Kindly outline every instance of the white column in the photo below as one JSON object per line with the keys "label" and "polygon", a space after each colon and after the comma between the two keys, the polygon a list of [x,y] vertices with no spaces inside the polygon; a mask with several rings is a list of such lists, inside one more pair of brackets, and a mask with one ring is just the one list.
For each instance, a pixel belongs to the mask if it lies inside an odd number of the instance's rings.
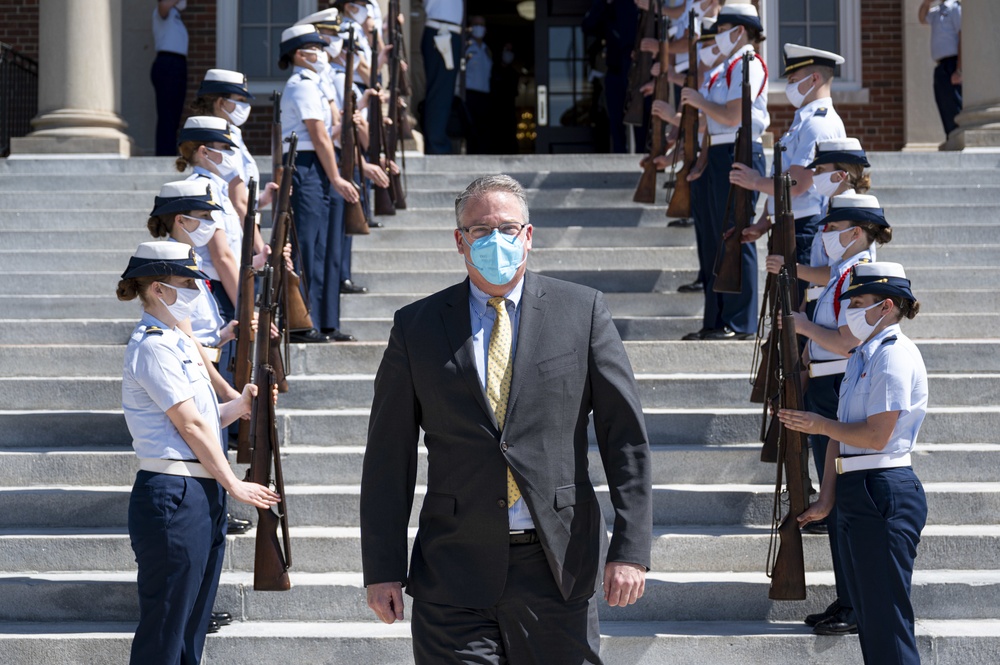
{"label": "white column", "polygon": [[127,126],[119,115],[119,68],[115,65],[120,55],[120,0],[41,0],[39,10],[39,115],[31,121],[35,131],[23,138],[12,140],[12,154],[111,154],[127,157],[131,150],[131,140],[123,131]]}
{"label": "white column", "polygon": [[962,4],[962,31],[963,111],[956,119],[959,126],[953,134],[958,147],[962,149],[1000,148],[1000,76],[997,72],[997,64],[1000,60],[1000,41],[997,37],[996,28],[1000,23],[1000,3],[995,0],[965,0]]}

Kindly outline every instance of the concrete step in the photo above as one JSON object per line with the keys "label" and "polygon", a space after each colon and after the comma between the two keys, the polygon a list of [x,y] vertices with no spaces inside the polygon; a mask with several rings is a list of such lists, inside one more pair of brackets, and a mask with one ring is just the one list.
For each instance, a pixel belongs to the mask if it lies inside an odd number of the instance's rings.
{"label": "concrete step", "polygon": [[[69,486],[127,485],[133,482],[139,463],[131,449],[85,448],[63,449],[43,447],[0,448],[0,486],[50,486],[55,484]],[[690,445],[667,443],[654,442],[652,449],[652,481],[657,484],[734,483],[768,484],[774,482],[776,467],[759,462],[760,444]],[[996,462],[1000,444],[953,444],[922,444],[915,454],[914,467],[923,482],[990,482],[1000,476],[1000,463]],[[346,485],[360,483],[365,447],[361,446],[314,446],[290,445],[282,449],[284,478],[287,485]],[[589,454],[590,474],[595,484],[607,483],[599,451],[594,445]],[[416,482],[426,483],[426,450],[420,447]],[[818,485],[819,478],[814,469],[811,475]]]}
{"label": "concrete step", "polygon": [[[803,603],[778,602],[767,599],[769,580],[763,573],[648,573],[644,598],[628,608],[611,608],[599,602],[599,616],[606,621],[797,621],[807,612],[822,610],[832,599],[833,574],[826,571],[807,574],[809,600]],[[65,573],[0,575],[0,621],[134,621],[139,613],[134,573],[83,573]],[[371,621],[371,611],[365,602],[360,573],[292,573],[293,588],[284,593],[253,593],[251,572],[222,573],[215,607],[232,608],[247,621]],[[912,599],[916,615],[925,619],[954,620],[992,619],[993,602],[1000,596],[1000,571],[916,570],[913,578]]]}
{"label": "concrete step", "polygon": [[[121,403],[121,377],[76,377],[69,381],[62,377],[0,377],[0,401],[7,409],[30,409],[44,406],[50,409],[63,410],[84,408],[100,410],[118,408]],[[671,374],[637,374],[640,397],[645,408],[700,408],[744,406],[749,398],[748,380],[746,374]],[[289,377],[290,391],[280,399],[283,407],[293,409],[318,409],[368,407],[372,402],[374,375],[317,374]],[[929,374],[929,389],[937,406],[992,406],[1000,402],[1000,374],[984,373],[980,374]]]}
{"label": "concrete step", "polygon": [[[775,663],[861,662],[858,640],[853,637],[816,637],[801,622],[725,621],[695,622],[635,622],[607,620],[601,622],[601,658],[608,665],[662,665],[666,663],[710,662],[716,665],[771,665]],[[204,658],[217,665],[240,665],[250,661],[311,663],[376,662],[382,665],[413,665],[409,621],[387,626],[367,620],[360,622],[324,622],[256,621],[238,622],[207,638]],[[57,663],[127,662],[135,623],[65,623],[0,623],[0,639],[12,663]],[[916,629],[917,644],[924,662],[946,665],[995,662],[1000,654],[1000,622],[993,620],[917,620]]]}
{"label": "concrete step", "polygon": [[[35,527],[120,527],[126,524],[130,486],[46,487],[0,487],[0,498],[8,509],[0,517],[0,528]],[[677,485],[653,485],[653,520],[656,525],[728,525],[741,524],[762,525],[771,524],[773,489],[772,485],[736,484],[713,485],[709,484]],[[929,499],[929,524],[993,524],[1000,505],[1000,482],[962,483],[923,483]],[[288,503],[289,521],[292,526],[353,526],[358,524],[358,485],[286,485],[284,496]],[[606,486],[601,486],[596,490],[607,520],[614,519]],[[243,505],[230,502],[230,513],[253,518],[257,513]],[[424,486],[417,486],[411,525],[416,526],[416,517],[422,503]]]}
{"label": "concrete step", "polygon": [[[126,528],[43,529],[0,529],[0,571],[9,573],[24,572],[119,572],[135,570],[135,560]],[[770,534],[768,526],[655,527],[652,549],[652,570],[658,572],[757,572],[764,569]],[[979,525],[931,525],[922,530],[918,562],[920,569],[991,569],[1000,540],[1000,527]],[[353,572],[361,570],[360,529],[356,527],[299,527],[290,529],[293,546],[294,571],[302,573]],[[232,572],[249,572],[253,570],[256,531],[228,537],[225,570]],[[826,536],[805,534],[803,539],[805,569],[811,573],[831,570],[829,545]],[[409,546],[417,530],[410,529]]]}
{"label": "concrete step", "polygon": [[[125,350],[124,344],[112,345],[0,345],[0,376],[22,377],[115,375],[120,370]],[[677,341],[625,341],[626,347],[633,370],[640,373],[673,372],[750,372],[753,355],[753,341],[712,342],[692,343]],[[289,374],[374,374],[379,366],[385,347],[385,342],[360,342],[351,344],[294,344],[290,346]],[[1000,339],[986,340],[916,340],[928,371],[944,373],[1000,372]]]}

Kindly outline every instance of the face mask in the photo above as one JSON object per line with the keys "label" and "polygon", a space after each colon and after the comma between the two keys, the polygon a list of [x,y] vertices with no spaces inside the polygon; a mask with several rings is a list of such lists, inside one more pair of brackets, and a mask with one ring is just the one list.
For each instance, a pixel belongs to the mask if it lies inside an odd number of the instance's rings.
{"label": "face mask", "polygon": [[851,241],[847,246],[842,245],[840,238],[841,234],[852,229],[846,229],[843,231],[831,231],[822,233],[822,238],[825,250],[830,260],[833,262],[839,261],[843,256],[848,248],[853,245],[856,239]]}
{"label": "face mask", "polygon": [[242,126],[248,118],[251,108],[250,104],[246,102],[242,102],[234,100],[230,100],[236,106],[232,112],[223,110],[229,118],[230,123],[238,127]]}
{"label": "face mask", "polygon": [[201,291],[197,289],[178,288],[162,282],[160,282],[161,286],[174,290],[177,296],[175,302],[169,305],[161,298],[158,298],[174,318],[179,322],[188,318],[193,310]]}
{"label": "face mask", "polygon": [[203,247],[211,240],[216,230],[213,220],[206,220],[186,215],[182,215],[185,219],[199,222],[197,227],[194,231],[190,231],[182,225],[182,229],[186,232],[192,243],[193,247]]}
{"label": "face mask", "polygon": [[351,4],[346,7],[346,14],[356,23],[363,24],[368,17],[368,7],[355,4]]}
{"label": "face mask", "polygon": [[804,93],[799,92],[799,87],[802,82],[801,79],[798,83],[786,85],[786,96],[789,102],[796,108],[800,108],[802,105],[805,99],[815,88],[815,83]]}
{"label": "face mask", "polygon": [[180,0],[175,6],[175,7],[178,11],[182,12],[186,9],[187,5],[187,0]]}
{"label": "face mask", "polygon": [[705,44],[699,47],[698,56],[699,54],[699,59],[703,65],[710,67],[714,65],[721,53],[716,45]]}
{"label": "face mask", "polygon": [[814,176],[813,183],[817,193],[821,196],[829,198],[835,195],[843,181],[835,182],[831,179],[836,172],[826,172]]}
{"label": "face mask", "polygon": [[479,39],[483,39],[486,33],[486,26],[476,25],[471,27],[471,34],[473,38]]}
{"label": "face mask", "polygon": [[734,51],[738,38],[736,34],[740,26],[737,26],[723,33],[716,35],[715,41],[721,53],[727,57]]}
{"label": "face mask", "polygon": [[852,334],[858,339],[863,342],[867,340],[872,334],[884,317],[880,317],[874,324],[869,324],[866,319],[866,312],[871,309],[878,307],[886,301],[882,300],[866,308],[850,308],[846,310],[846,316],[847,324]]}
{"label": "face mask", "polygon": [[316,58],[316,62],[311,62],[307,59],[305,64],[318,74],[322,74],[326,70],[329,65],[329,56],[325,49],[321,51],[310,50],[309,53],[315,54]]}
{"label": "face mask", "polygon": [[207,149],[221,155],[222,159],[221,163],[216,163],[212,160],[209,160],[219,176],[228,183],[235,177],[239,176],[239,164],[237,156],[234,150],[222,150],[211,148]]}
{"label": "face mask", "polygon": [[467,262],[479,271],[482,276],[490,283],[498,286],[508,284],[514,277],[518,269],[526,260],[526,252],[520,236],[507,236],[496,230],[489,235],[479,239],[470,245],[470,256],[472,260]]}
{"label": "face mask", "polygon": [[330,60],[336,59],[342,52],[344,43],[342,39],[338,39],[333,41],[324,48],[325,52],[327,53]]}
{"label": "face mask", "polygon": [[702,2],[696,3],[693,8],[696,13],[696,16],[701,17],[705,16],[710,8],[713,4],[713,0],[705,0]]}
{"label": "face mask", "polygon": [[504,51],[502,54],[502,62],[507,65],[511,64],[514,60],[514,53],[511,51]]}

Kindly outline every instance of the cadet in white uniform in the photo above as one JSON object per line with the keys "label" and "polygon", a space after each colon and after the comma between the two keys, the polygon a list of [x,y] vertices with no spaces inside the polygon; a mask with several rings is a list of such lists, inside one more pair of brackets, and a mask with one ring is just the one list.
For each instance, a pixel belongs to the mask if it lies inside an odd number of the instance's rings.
{"label": "cadet in white uniform", "polygon": [[492,69],[492,53],[484,41],[486,33],[485,19],[481,16],[471,16],[469,29],[470,37],[465,52],[466,67],[465,72],[466,105],[471,121],[471,125],[467,139],[467,154],[483,154],[491,152],[491,121],[490,80]]}
{"label": "cadet in white uniform", "polygon": [[[710,140],[707,167],[700,177],[705,180],[710,223],[702,234],[704,255],[712,257],[713,265],[720,246],[722,233],[735,223],[732,210],[726,218],[726,204],[730,187],[729,177],[735,158],[735,140],[741,121],[742,75],[742,57],[744,53],[752,53],[749,76],[752,120],[752,162],[758,174],[763,175],[765,162],[760,136],[769,126],[770,119],[767,109],[767,72],[761,57],[754,52],[753,43],[761,38],[762,26],[755,8],[750,4],[725,5],[718,15],[716,44],[727,58],[721,73],[710,82],[707,97],[696,90],[684,88],[681,96],[682,104],[690,104],[705,113]],[[712,270],[706,274],[704,318],[701,330],[686,335],[683,339],[696,340],[745,339],[755,335],[757,318],[757,261],[755,245],[751,243],[742,246],[742,292],[738,294],[718,294],[713,291],[715,278]],[[751,198],[754,206],[757,198],[755,193]]]}
{"label": "cadet in white uniform", "polygon": [[851,270],[850,284],[840,299],[850,301],[846,319],[853,335],[863,341],[851,354],[841,387],[837,421],[800,411],[780,411],[781,422],[793,430],[831,437],[820,497],[799,519],[801,525],[827,516],[836,504],[837,537],[846,580],[857,615],[860,642],[865,664],[895,663],[912,665],[920,663],[914,632],[914,616],[910,595],[913,567],[921,532],[928,514],[924,487],[911,468],[911,456],[929,403],[926,367],[917,346],[901,332],[900,320],[913,318],[920,309],[901,264],[877,263],[858,264]]}
{"label": "cadet in white uniform", "polygon": [[282,33],[280,68],[295,67],[281,98],[282,129],[285,139],[294,132],[299,138],[292,192],[292,204],[301,257],[301,271],[308,285],[313,319],[324,332],[312,331],[307,338],[300,334],[296,341],[353,341],[353,336],[340,331],[340,292],[338,279],[327,280],[327,275],[339,275],[343,253],[345,200],[355,203],[360,197],[355,185],[340,175],[331,134],[334,126],[330,95],[333,87],[324,82],[329,66],[329,55],[324,48],[328,45],[313,24],[292,26]]}
{"label": "cadet in white uniform", "polygon": [[963,109],[961,55],[961,18],[962,8],[960,0],[943,0],[932,6],[933,0],[923,0],[918,12],[918,17],[921,23],[931,25],[931,57],[937,64],[933,73],[933,83],[935,99],[945,134],[949,134],[958,127],[955,118]]}
{"label": "cadet in white uniform", "polygon": [[242,253],[242,221],[229,197],[230,183],[239,177],[239,157],[226,120],[209,116],[191,116],[185,123],[179,138],[180,156],[177,160],[177,170],[182,172],[191,165],[193,172],[188,180],[208,183],[214,200],[223,209],[215,214],[215,230],[205,246],[196,248],[203,270],[212,281],[212,292],[219,305],[220,311],[227,322],[235,317],[235,304],[238,300],[239,278],[238,258]]}
{"label": "cadet in white uniform", "polygon": [[220,406],[211,387],[207,371],[193,341],[175,326],[189,315],[192,304],[201,296],[194,283],[207,277],[197,269],[192,248],[180,243],[159,241],[140,244],[117,286],[118,299],[128,301],[140,298],[144,312],[127,345],[123,367],[122,401],[125,417],[140,464],[130,499],[128,519],[129,535],[138,566],[137,581],[141,617],[132,643],[131,664],[200,662],[224,556],[225,540],[226,491],[238,500],[263,509],[276,504],[281,498],[268,488],[236,479],[226,458],[220,428],[249,413],[255,386],[249,385],[240,398]]}
{"label": "cadet in white uniform", "polygon": [[[784,75],[787,79],[786,96],[796,110],[792,123],[780,142],[787,150],[782,157],[784,170],[788,171],[797,166],[803,168],[815,158],[817,144],[822,141],[847,137],[843,122],[832,106],[831,90],[835,67],[845,62],[843,57],[835,53],[793,44],[784,44]],[[791,206],[796,228],[796,251],[799,263],[808,263],[813,239],[818,230],[819,221],[827,206],[828,198],[822,195],[807,181],[794,178],[797,183],[792,188]],[[735,165],[730,179],[732,183],[767,194],[768,215],[774,214],[773,179],[764,177],[740,165]],[[744,231],[744,240],[758,239],[770,226],[770,220],[766,218]]]}
{"label": "cadet in white uniform", "polygon": [[181,15],[187,4],[186,0],[159,0],[152,13],[152,30],[156,55],[150,74],[155,93],[157,116],[155,143],[157,156],[169,156],[174,154],[177,132],[183,114],[187,83],[188,34]]}

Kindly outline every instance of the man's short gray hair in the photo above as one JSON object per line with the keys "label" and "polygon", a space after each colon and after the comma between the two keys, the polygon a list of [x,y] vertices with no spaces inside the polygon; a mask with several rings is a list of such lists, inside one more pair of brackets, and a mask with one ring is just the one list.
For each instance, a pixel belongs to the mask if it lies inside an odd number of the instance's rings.
{"label": "man's short gray hair", "polygon": [[462,224],[461,219],[468,202],[481,197],[490,192],[506,192],[514,195],[519,203],[524,224],[529,224],[529,212],[524,189],[514,178],[503,174],[497,174],[480,177],[473,181],[455,200],[456,225],[461,228]]}

